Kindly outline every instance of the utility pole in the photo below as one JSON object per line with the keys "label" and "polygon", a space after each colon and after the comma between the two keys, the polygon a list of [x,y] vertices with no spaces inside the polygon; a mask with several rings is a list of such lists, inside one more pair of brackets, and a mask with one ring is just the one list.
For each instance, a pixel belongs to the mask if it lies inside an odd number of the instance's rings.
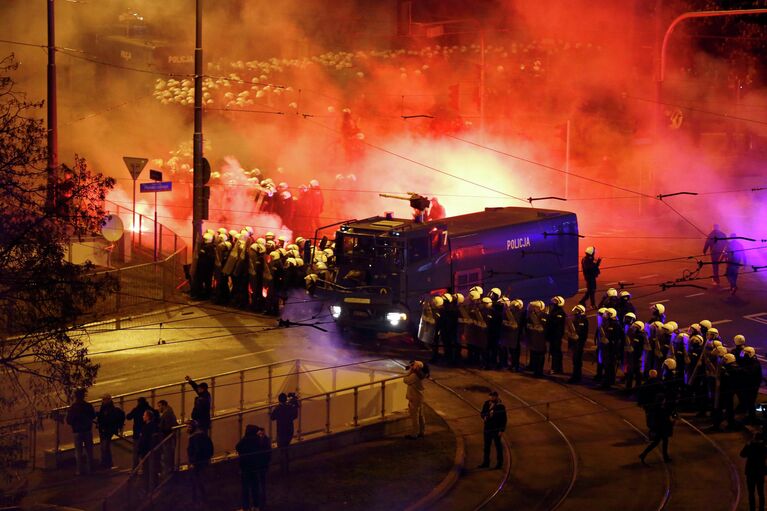
{"label": "utility pole", "polygon": [[48,45],[47,84],[47,176],[46,199],[46,208],[48,212],[55,212],[57,207],[58,150],[57,141],[57,111],[56,94],[55,33],[54,0],[47,0],[47,23]]}
{"label": "utility pole", "polygon": [[203,154],[202,119],[202,7],[203,0],[196,0],[194,69],[194,123],[193,146],[193,220],[192,233],[193,255],[192,261],[193,269],[196,262],[198,246],[201,240],[203,208],[203,165],[202,160]]}

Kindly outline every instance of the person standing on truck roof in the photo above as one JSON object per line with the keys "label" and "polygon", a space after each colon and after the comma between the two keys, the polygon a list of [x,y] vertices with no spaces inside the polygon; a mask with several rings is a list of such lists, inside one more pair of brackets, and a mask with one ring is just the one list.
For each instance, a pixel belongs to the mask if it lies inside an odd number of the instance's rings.
{"label": "person standing on truck roof", "polygon": [[597,285],[596,280],[600,273],[601,258],[595,259],[595,247],[591,246],[586,248],[584,256],[581,261],[581,265],[583,276],[586,282],[586,291],[579,303],[582,305],[589,299],[592,309],[596,309],[595,296]]}

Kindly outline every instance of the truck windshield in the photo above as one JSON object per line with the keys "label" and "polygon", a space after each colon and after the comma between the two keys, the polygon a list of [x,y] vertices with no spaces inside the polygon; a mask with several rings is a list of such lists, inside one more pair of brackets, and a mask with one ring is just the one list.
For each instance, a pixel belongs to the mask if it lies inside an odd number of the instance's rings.
{"label": "truck windshield", "polygon": [[343,254],[345,258],[350,260],[362,258],[365,259],[371,259],[375,256],[374,243],[374,239],[370,237],[360,237],[347,235],[343,235]]}

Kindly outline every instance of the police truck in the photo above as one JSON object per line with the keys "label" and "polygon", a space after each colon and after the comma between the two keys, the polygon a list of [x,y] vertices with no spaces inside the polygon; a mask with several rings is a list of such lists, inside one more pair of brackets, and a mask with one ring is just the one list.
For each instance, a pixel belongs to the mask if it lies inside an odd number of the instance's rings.
{"label": "police truck", "polygon": [[498,286],[506,296],[525,300],[546,299],[556,295],[571,296],[578,292],[579,241],[577,217],[574,213],[545,209],[517,207],[504,207],[430,221],[395,218],[391,214],[346,222],[339,226],[335,236],[336,272],[329,287],[331,315],[342,330],[364,330],[382,332],[415,332],[418,327],[422,301],[444,293],[466,293],[473,285],[488,289]]}

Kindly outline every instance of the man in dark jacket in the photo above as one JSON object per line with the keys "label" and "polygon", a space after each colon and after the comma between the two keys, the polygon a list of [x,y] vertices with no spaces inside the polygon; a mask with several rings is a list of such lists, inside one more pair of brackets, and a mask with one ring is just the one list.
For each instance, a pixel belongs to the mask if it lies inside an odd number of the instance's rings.
{"label": "man in dark jacket", "polygon": [[100,463],[102,468],[107,469],[111,469],[113,463],[111,449],[111,441],[113,436],[117,435],[123,424],[124,420],[124,415],[121,410],[115,406],[110,395],[106,393],[102,398],[102,403],[96,418],[99,432],[100,448],[101,454]]}
{"label": "man in dark jacket", "polygon": [[484,422],[484,429],[483,427],[484,436],[483,461],[478,468],[488,468],[490,464],[490,447],[492,442],[495,446],[497,462],[494,468],[499,469],[503,467],[503,449],[501,441],[501,436],[505,429],[507,421],[507,416],[505,407],[501,401],[496,391],[489,392],[489,399],[484,403],[480,414]]}
{"label": "man in dark jacket", "polygon": [[741,457],[746,459],[745,471],[749,501],[749,511],[754,511],[757,509],[755,499],[755,492],[759,496],[759,510],[764,511],[765,458],[767,457],[767,450],[763,438],[763,434],[759,432],[755,434],[753,438],[749,443],[745,445],[740,453]]}
{"label": "man in dark jacket", "polygon": [[292,393],[290,394],[281,393],[278,397],[279,404],[273,409],[270,415],[271,420],[275,421],[277,426],[277,444],[279,448],[287,447],[290,443],[294,434],[294,422],[298,415],[298,409],[300,405],[296,395]]}
{"label": "man in dark jacket", "polygon": [[75,400],[69,408],[66,417],[66,423],[71,426],[73,434],[75,447],[76,469],[77,476],[87,474],[91,471],[91,467],[93,460],[93,439],[92,432],[93,422],[96,416],[94,408],[91,404],[85,401],[85,397],[86,393],[85,389],[77,389],[74,394]]}
{"label": "man in dark jacket", "polygon": [[191,417],[197,424],[197,428],[206,433],[210,430],[211,416],[211,405],[212,401],[211,396],[208,390],[208,384],[204,382],[198,384],[187,375],[185,379],[193,389],[197,395],[195,398]]}
{"label": "man in dark jacket", "polygon": [[206,432],[200,429],[196,421],[192,420],[189,424],[188,429],[189,435],[187,451],[189,464],[191,465],[191,481],[193,497],[194,500],[206,500],[206,491],[204,481],[204,473],[208,466],[213,455],[213,444]]}
{"label": "man in dark jacket", "polygon": [[242,499],[242,510],[256,508],[261,509],[265,506],[266,496],[266,476],[271,458],[271,441],[265,433],[264,429],[254,425],[247,425],[244,436],[236,446],[239,457],[241,473]]}
{"label": "man in dark jacket", "polygon": [[143,422],[144,422],[138,444],[138,452],[143,468],[143,473],[147,489],[150,490],[156,487],[158,472],[158,456],[153,450],[159,442],[160,436],[157,418],[155,414],[154,410],[146,410],[143,415]]}
{"label": "man in dark jacket", "polygon": [[174,467],[174,459],[176,440],[173,429],[178,425],[178,420],[172,408],[166,400],[159,400],[158,405],[160,414],[158,426],[161,441],[163,442],[163,446],[161,450],[161,472],[163,476],[168,476]]}
{"label": "man in dark jacket", "polygon": [[271,411],[270,418],[276,422],[277,430],[277,443],[279,450],[281,470],[285,474],[289,469],[289,458],[287,449],[293,437],[294,431],[294,422],[298,415],[298,411],[300,403],[295,393],[288,394],[282,393],[278,397],[279,404]]}
{"label": "man in dark jacket", "polygon": [[585,254],[581,261],[581,265],[583,277],[586,283],[587,290],[579,303],[583,306],[589,299],[592,309],[596,309],[595,296],[597,285],[596,280],[600,273],[601,258],[595,260],[595,247],[591,246],[586,248]]}
{"label": "man in dark jacket", "polygon": [[139,441],[144,423],[144,412],[148,410],[153,411],[152,408],[144,397],[138,397],[136,406],[127,414],[126,419],[133,421],[132,438],[133,436],[133,462],[132,467],[134,468],[138,465],[139,457]]}

